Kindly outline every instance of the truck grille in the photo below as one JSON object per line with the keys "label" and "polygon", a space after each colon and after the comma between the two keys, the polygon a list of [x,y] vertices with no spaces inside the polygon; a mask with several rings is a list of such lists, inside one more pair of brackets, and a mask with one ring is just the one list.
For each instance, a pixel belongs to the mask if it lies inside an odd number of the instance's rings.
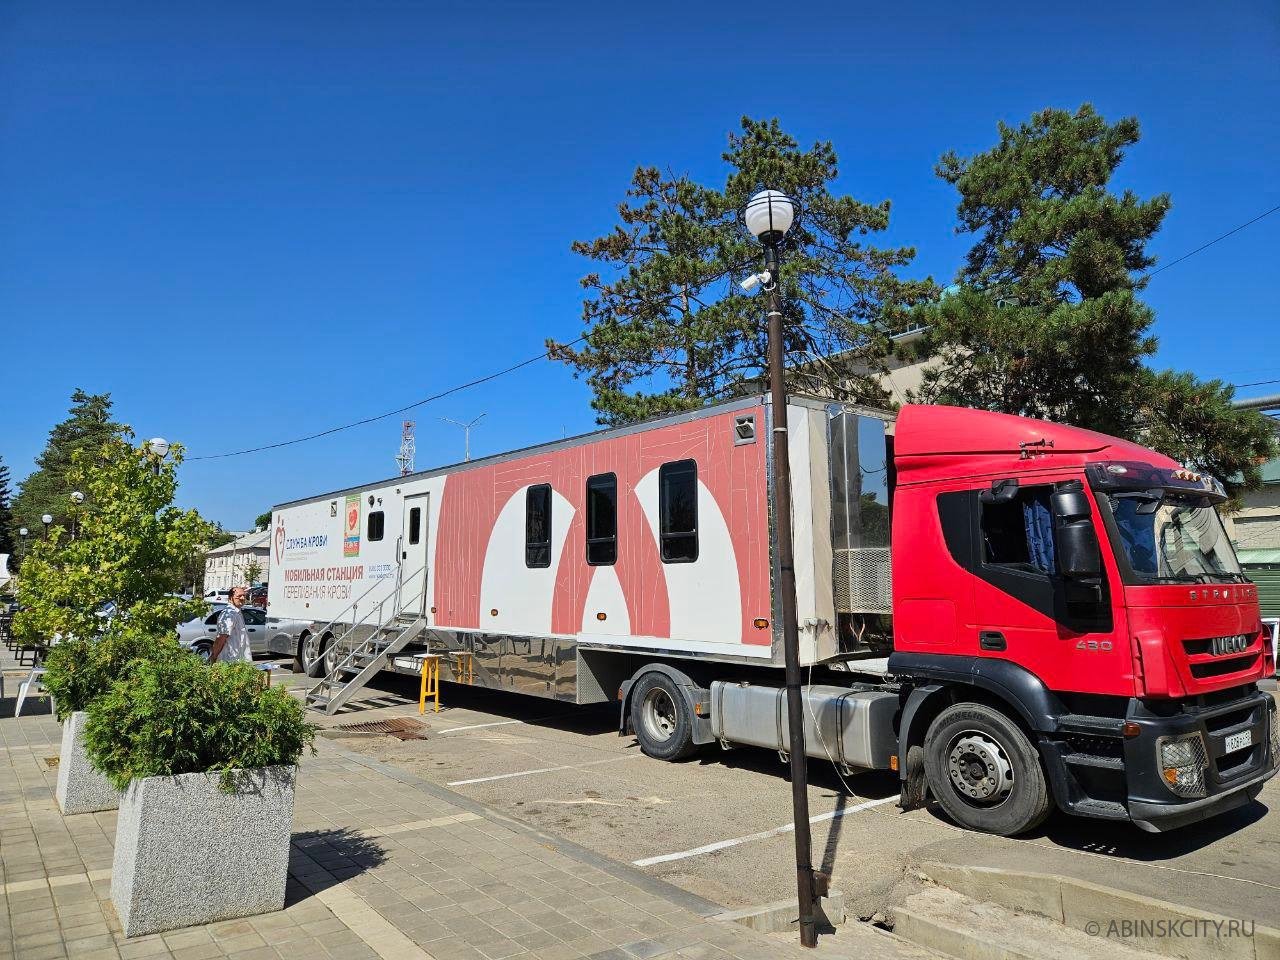
{"label": "truck grille", "polygon": [[1183,646],[1188,658],[1190,672],[1195,679],[1209,679],[1254,669],[1262,653],[1257,634],[1240,634],[1228,636],[1183,640]]}
{"label": "truck grille", "polygon": [[889,613],[891,608],[891,573],[889,548],[871,547],[835,551],[833,563],[834,597],[836,610],[843,613]]}

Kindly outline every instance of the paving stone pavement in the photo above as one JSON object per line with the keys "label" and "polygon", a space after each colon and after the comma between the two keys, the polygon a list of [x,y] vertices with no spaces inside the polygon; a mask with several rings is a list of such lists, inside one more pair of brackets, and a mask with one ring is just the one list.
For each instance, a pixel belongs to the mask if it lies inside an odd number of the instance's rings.
{"label": "paving stone pavement", "polygon": [[[54,800],[60,732],[44,698],[29,702],[22,718],[11,717],[17,679],[9,676],[0,710],[0,884],[5,898],[0,917],[0,960],[102,960],[235,958],[239,960],[374,960],[501,960],[512,956],[542,960],[673,958],[701,960],[814,956],[793,943],[714,918],[722,907],[565,841],[539,832],[449,791],[322,739],[300,767],[286,910],[281,912],[133,939],[123,938],[109,898],[115,811],[62,817]],[[841,951],[844,956],[894,956],[895,941],[868,932]]]}

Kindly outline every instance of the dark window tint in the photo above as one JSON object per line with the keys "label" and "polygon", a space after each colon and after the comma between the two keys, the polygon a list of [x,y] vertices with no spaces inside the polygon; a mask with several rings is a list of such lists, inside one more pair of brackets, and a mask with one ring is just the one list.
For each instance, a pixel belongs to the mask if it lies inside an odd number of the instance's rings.
{"label": "dark window tint", "polygon": [[550,566],[551,552],[551,487],[546,484],[530,486],[527,491],[526,504],[526,566],[533,568]]}
{"label": "dark window tint", "polygon": [[1015,498],[1005,503],[982,503],[981,525],[984,562],[1048,574],[1056,573],[1054,527],[1050,504],[1051,486],[1021,488]]}
{"label": "dark window tint", "polygon": [[659,499],[661,558],[664,563],[695,562],[698,556],[697,517],[697,467],[694,459],[663,464],[659,473]]}
{"label": "dark window tint", "polygon": [[266,621],[265,612],[257,609],[245,608],[243,614],[246,625],[258,626],[264,625]]}
{"label": "dark window tint", "polygon": [[221,611],[216,611],[208,615],[204,622],[207,625],[216,625],[220,616]]}
{"label": "dark window tint", "polygon": [[419,544],[421,531],[421,507],[414,507],[410,509],[409,522],[408,541],[410,545],[414,545]]}
{"label": "dark window tint", "polygon": [[385,530],[385,516],[383,511],[373,511],[368,514],[367,523],[367,540],[371,542],[380,541],[383,539]]}
{"label": "dark window tint", "polygon": [[586,483],[586,503],[587,509],[586,532],[586,560],[589,565],[610,565],[616,563],[617,553],[617,479],[614,473],[589,477]]}

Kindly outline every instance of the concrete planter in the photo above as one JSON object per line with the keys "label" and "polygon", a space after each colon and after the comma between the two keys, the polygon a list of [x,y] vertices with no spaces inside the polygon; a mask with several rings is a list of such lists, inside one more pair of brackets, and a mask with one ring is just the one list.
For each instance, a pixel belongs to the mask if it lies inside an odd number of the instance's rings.
{"label": "concrete planter", "polygon": [[63,733],[56,789],[56,799],[63,814],[69,815],[116,809],[119,805],[120,793],[90,763],[84,750],[84,732],[88,715],[82,711],[75,711],[62,725]]}
{"label": "concrete planter", "polygon": [[130,937],[284,909],[297,766],[279,767],[237,772],[234,792],[222,792],[218,773],[148,778],[132,782],[120,801],[111,884],[112,899],[126,936]]}

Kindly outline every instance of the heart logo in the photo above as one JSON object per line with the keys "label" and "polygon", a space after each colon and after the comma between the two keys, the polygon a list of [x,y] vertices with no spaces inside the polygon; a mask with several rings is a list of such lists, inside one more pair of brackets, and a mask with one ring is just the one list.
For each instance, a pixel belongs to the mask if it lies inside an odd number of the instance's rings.
{"label": "heart logo", "polygon": [[286,536],[284,523],[282,518],[278,520],[274,536],[274,543],[277,563],[282,562]]}

